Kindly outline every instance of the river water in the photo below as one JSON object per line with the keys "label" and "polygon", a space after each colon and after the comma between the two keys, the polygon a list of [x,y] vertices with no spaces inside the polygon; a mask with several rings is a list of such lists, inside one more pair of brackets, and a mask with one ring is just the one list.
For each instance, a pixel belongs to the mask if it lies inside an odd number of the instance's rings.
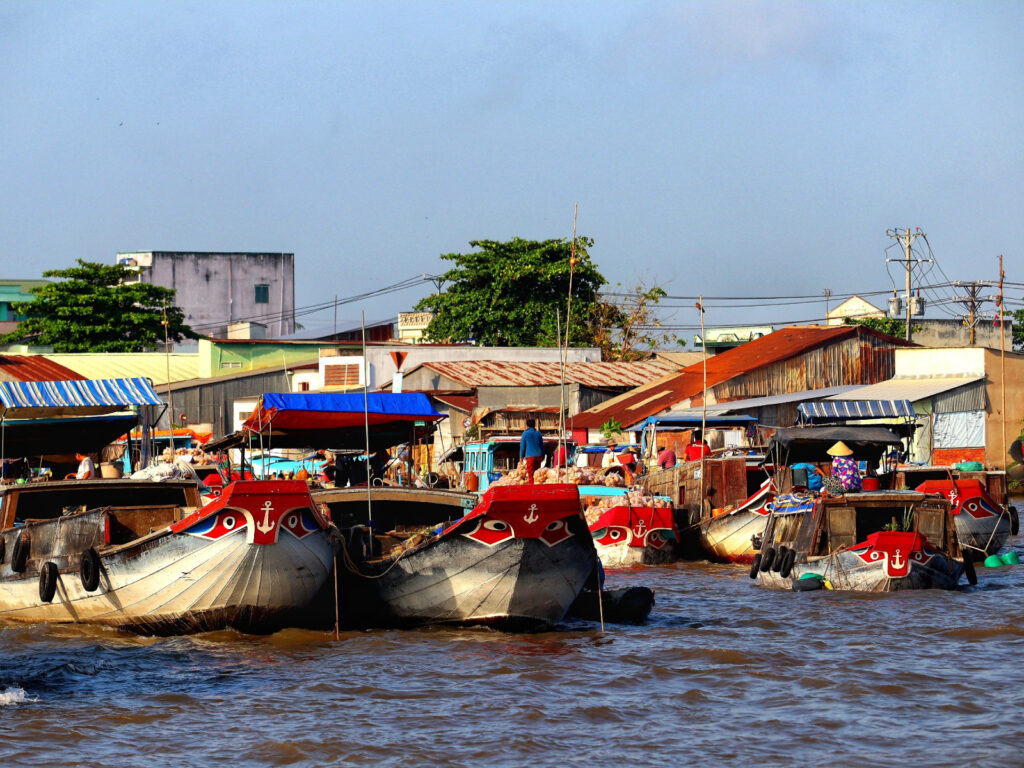
{"label": "river water", "polygon": [[296,630],[258,638],[226,632],[191,637],[150,638],[81,627],[0,625],[0,766],[496,766],[895,766],[1014,766],[1024,764],[1024,663],[1024,565],[979,570],[979,586],[953,592],[925,591],[884,595],[770,592],[759,589],[741,567],[681,562],[672,566],[608,573],[609,585],[647,584],[657,591],[657,604],[646,627],[567,625],[562,631],[523,636],[478,630],[367,631],[333,636]]}

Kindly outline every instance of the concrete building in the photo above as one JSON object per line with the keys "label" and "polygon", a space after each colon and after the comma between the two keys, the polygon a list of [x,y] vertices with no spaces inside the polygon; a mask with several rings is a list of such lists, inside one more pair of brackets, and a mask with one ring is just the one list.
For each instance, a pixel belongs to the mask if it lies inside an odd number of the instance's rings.
{"label": "concrete building", "polygon": [[1001,334],[1000,322],[990,318],[976,322],[972,341],[971,329],[964,321],[956,318],[919,318],[912,321],[912,341],[926,347],[961,347],[970,346],[1000,350],[1001,335],[1007,351],[1012,351],[1012,319],[1006,317],[1002,322],[1003,326]]}
{"label": "concrete building", "polygon": [[882,318],[886,317],[885,311],[857,295],[853,295],[830,310],[827,314],[826,324],[832,326],[844,324],[844,320],[848,318],[852,320],[872,318]]}
{"label": "concrete building", "polygon": [[141,251],[117,253],[117,263],[137,268],[139,281],[176,290],[175,304],[183,310],[186,323],[200,334],[215,337],[227,337],[229,327],[241,323],[257,323],[266,327],[266,336],[277,337],[295,333],[294,254],[286,253]]}
{"label": "concrete building", "polygon": [[1006,452],[1024,425],[1024,354],[973,347],[945,348],[911,348],[895,349],[895,375],[891,379],[826,398],[826,400],[908,400],[913,403],[918,428],[911,446],[911,461],[949,465],[964,461],[979,461],[991,468],[1005,468],[1008,462]]}
{"label": "concrete building", "polygon": [[16,303],[29,301],[33,299],[32,289],[45,285],[49,282],[45,280],[0,280],[0,333],[5,334],[13,331],[24,317],[16,314],[11,306]]}

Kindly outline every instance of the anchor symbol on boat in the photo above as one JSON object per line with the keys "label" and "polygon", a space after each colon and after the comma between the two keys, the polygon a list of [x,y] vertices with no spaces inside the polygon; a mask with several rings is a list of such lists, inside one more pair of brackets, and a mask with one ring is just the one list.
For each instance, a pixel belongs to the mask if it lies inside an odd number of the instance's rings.
{"label": "anchor symbol on boat", "polygon": [[524,516],[524,521],[528,523],[534,523],[539,519],[539,515],[536,514],[537,504],[532,504],[529,509],[528,514]]}
{"label": "anchor symbol on boat", "polygon": [[262,521],[256,523],[256,528],[260,531],[265,534],[272,530],[276,524],[272,522],[271,523],[269,517],[270,513],[274,508],[271,501],[267,500],[263,505],[264,517]]}
{"label": "anchor symbol on boat", "polygon": [[906,564],[906,560],[901,557],[901,549],[896,549],[894,554],[892,558],[892,567],[896,569],[901,569]]}
{"label": "anchor symbol on boat", "polygon": [[637,523],[633,530],[638,538],[642,538],[647,529],[646,522],[642,519],[637,522]]}

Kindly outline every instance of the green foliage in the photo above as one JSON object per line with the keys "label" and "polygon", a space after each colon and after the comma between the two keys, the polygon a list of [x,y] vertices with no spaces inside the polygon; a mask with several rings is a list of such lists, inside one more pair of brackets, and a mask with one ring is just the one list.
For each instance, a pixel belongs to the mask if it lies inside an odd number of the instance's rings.
{"label": "green foliage", "polygon": [[617,420],[613,418],[610,418],[601,425],[599,429],[602,435],[606,440],[615,435],[621,434],[622,424]]}
{"label": "green foliage", "polygon": [[842,320],[847,325],[861,325],[889,335],[898,338],[905,338],[905,330],[906,326],[904,321],[895,318],[885,317],[860,318],[856,319],[847,317]]}
{"label": "green foliage", "polygon": [[1024,309],[1018,309],[1011,312],[1012,320],[1012,349],[1015,351],[1024,351]]}
{"label": "green foliage", "polygon": [[[479,344],[493,346],[558,346],[557,324],[561,317],[563,339],[565,334],[565,316],[569,292],[571,243],[561,238],[539,242],[516,238],[507,242],[483,240],[469,242],[477,251],[466,254],[450,253],[441,256],[456,265],[440,277],[448,285],[444,291],[424,298],[414,307],[420,311],[430,311],[435,314],[425,334],[432,341],[474,341]],[[606,281],[589,259],[587,249],[593,241],[583,236],[576,239],[575,260],[572,277],[572,300],[569,338],[571,346],[593,345],[592,319],[597,301],[597,291]]]}
{"label": "green foliage", "polygon": [[183,310],[173,305],[174,290],[145,283],[133,282],[136,274],[129,267],[86,262],[79,258],[77,267],[45,271],[43,276],[61,278],[63,282],[55,282],[33,289],[33,301],[13,304],[14,311],[27,317],[15,331],[2,337],[2,342],[13,343],[29,340],[38,345],[52,346],[56,352],[133,352],[153,349],[165,339],[165,316],[167,338],[172,341],[198,337],[184,322]]}

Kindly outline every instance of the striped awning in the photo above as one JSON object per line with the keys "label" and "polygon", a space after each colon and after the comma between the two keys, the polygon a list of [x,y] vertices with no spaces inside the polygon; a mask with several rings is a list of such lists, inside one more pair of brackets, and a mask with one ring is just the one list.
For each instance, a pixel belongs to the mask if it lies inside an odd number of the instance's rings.
{"label": "striped awning", "polygon": [[16,381],[0,382],[0,414],[6,418],[46,418],[105,414],[134,406],[163,404],[147,380],[143,378],[124,378],[118,379],[24,382]]}
{"label": "striped awning", "polygon": [[797,407],[799,412],[806,421],[866,419],[885,418],[908,418],[912,419],[916,416],[912,402],[905,400],[825,400],[800,403]]}

